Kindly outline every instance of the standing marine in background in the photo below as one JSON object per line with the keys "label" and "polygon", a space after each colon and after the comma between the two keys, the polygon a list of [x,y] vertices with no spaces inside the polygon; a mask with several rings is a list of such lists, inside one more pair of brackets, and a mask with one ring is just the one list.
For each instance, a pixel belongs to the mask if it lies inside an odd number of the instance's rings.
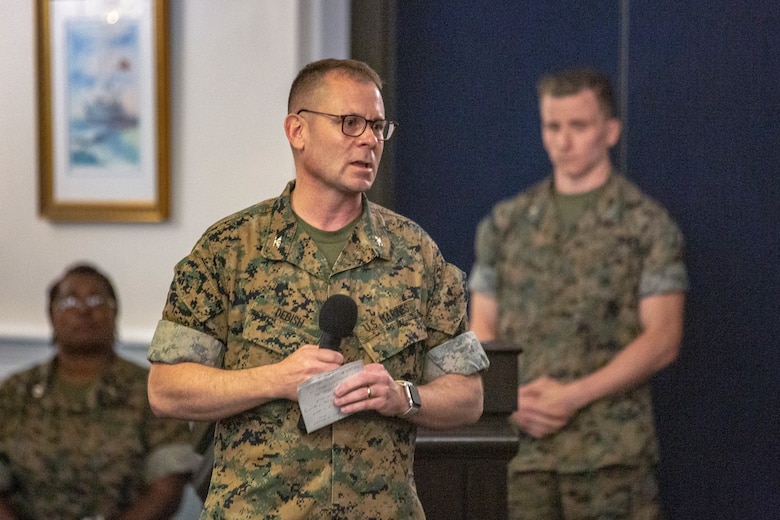
{"label": "standing marine in background", "polygon": [[508,465],[508,497],[511,519],[547,520],[607,518],[614,519],[654,519],[660,516],[655,471],[658,458],[651,403],[650,377],[676,359],[682,338],[684,295],[688,284],[683,258],[683,237],[665,210],[613,169],[609,151],[618,141],[621,129],[610,84],[601,73],[588,69],[567,69],[544,76],[538,85],[542,140],[552,165],[552,175],[514,198],[498,203],[477,228],[476,261],[470,277],[472,328],[481,341],[497,339],[521,346],[517,411],[510,417],[520,433],[518,452]]}

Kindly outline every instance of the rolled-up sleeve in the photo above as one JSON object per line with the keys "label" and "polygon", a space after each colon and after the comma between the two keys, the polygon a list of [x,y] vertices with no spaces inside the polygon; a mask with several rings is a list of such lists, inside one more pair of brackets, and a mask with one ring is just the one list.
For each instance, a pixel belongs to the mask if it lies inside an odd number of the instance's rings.
{"label": "rolled-up sleeve", "polygon": [[144,423],[144,436],[148,449],[145,456],[144,467],[144,480],[148,484],[162,477],[173,474],[192,474],[199,468],[202,458],[194,449],[195,438],[189,424],[185,421],[154,416],[151,409],[147,409]]}
{"label": "rolled-up sleeve", "polygon": [[639,289],[640,298],[669,293],[684,292],[688,290],[688,276],[684,261],[684,237],[677,226],[665,212],[654,223],[648,233],[648,251],[644,257]]}
{"label": "rolled-up sleeve", "polygon": [[468,285],[469,289],[471,292],[483,294],[488,296],[495,297],[497,292],[497,273],[495,268],[488,266],[479,264],[475,264],[469,276]]}
{"label": "rolled-up sleeve", "polygon": [[471,292],[483,294],[495,297],[498,285],[496,267],[496,254],[500,247],[498,235],[491,217],[486,217],[477,226],[475,242],[475,262],[470,273],[468,281],[468,287]]}
{"label": "rolled-up sleeve", "polygon": [[688,291],[688,283],[687,270],[682,262],[677,262],[668,266],[659,273],[642,273],[639,292],[641,298],[652,296],[660,294],[683,292]]}
{"label": "rolled-up sleeve", "polygon": [[174,474],[193,474],[199,467],[202,460],[202,456],[195,453],[191,445],[183,443],[179,444],[167,444],[156,447],[147,457],[144,470],[144,481],[148,485],[160,478]]}
{"label": "rolled-up sleeve", "polygon": [[210,335],[170,321],[160,320],[158,324],[149,349],[148,361],[170,364],[185,362],[193,362],[213,367],[217,367],[221,364],[225,349],[222,343]]}
{"label": "rolled-up sleeve", "polygon": [[471,375],[486,370],[490,364],[485,351],[473,332],[467,331],[439,345],[428,352],[426,359],[423,376],[424,382],[429,382],[446,374],[452,374]]}

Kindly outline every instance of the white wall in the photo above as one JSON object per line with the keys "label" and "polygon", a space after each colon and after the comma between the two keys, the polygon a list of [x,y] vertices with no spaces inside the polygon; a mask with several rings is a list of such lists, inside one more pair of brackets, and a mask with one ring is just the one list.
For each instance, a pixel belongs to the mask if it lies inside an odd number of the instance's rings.
{"label": "white wall", "polygon": [[169,44],[171,219],[159,224],[96,224],[51,222],[38,216],[37,74],[35,61],[34,0],[0,0],[0,215],[0,344],[9,338],[48,339],[49,327],[45,310],[47,286],[71,263],[82,260],[94,262],[113,278],[120,300],[119,336],[123,342],[148,343],[159,318],[175,262],[185,255],[208,225],[229,213],[278,194],[293,174],[291,154],[282,129],[288,90],[295,73],[305,62],[327,56],[344,57],[348,55],[349,0],[170,0],[169,5]]}
{"label": "white wall", "polygon": [[[349,0],[169,0],[169,43],[171,220],[158,224],[86,224],[54,223],[38,217],[38,159],[34,0],[0,0],[0,378],[53,354],[48,344],[50,329],[46,314],[46,292],[50,283],[72,262],[83,260],[94,262],[112,277],[121,301],[119,339],[134,345],[120,346],[120,353],[141,363],[163,306],[174,263],[184,256],[209,224],[234,211],[278,194],[295,172],[282,124],[290,82],[301,65],[326,56],[347,57],[349,52]],[[199,517],[200,503],[192,488],[188,488],[176,520],[191,520]]]}

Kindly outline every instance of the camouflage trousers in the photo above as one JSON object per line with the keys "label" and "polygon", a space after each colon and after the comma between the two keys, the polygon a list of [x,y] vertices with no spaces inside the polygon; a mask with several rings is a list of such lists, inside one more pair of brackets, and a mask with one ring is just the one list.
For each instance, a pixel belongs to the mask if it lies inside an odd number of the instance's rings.
{"label": "camouflage trousers", "polygon": [[658,520],[662,518],[658,503],[658,490],[653,467],[632,467],[617,466],[604,468],[588,473],[565,474],[549,472],[508,472],[508,520]]}

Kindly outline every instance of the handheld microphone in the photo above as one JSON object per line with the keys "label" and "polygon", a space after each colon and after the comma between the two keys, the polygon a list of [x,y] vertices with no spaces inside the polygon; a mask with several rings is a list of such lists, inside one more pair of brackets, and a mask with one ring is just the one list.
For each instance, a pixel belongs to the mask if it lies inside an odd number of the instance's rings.
{"label": "handheld microphone", "polygon": [[341,294],[337,294],[329,297],[322,306],[319,317],[319,327],[323,332],[319,342],[319,347],[339,351],[341,339],[351,334],[355,326],[357,319],[357,306],[355,302],[351,297]]}
{"label": "handheld microphone", "polygon": [[[357,306],[355,302],[351,297],[341,294],[335,294],[326,299],[320,311],[318,324],[322,332],[319,342],[319,347],[339,352],[341,339],[351,334],[355,326],[357,319]],[[305,422],[302,414],[298,423],[299,430],[306,433]]]}

